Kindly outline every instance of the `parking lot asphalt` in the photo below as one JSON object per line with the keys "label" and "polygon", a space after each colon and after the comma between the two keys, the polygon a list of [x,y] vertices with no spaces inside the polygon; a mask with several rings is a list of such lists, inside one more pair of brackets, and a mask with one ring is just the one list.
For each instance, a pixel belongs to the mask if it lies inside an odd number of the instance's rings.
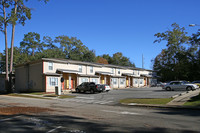
{"label": "parking lot asphalt", "polygon": [[[123,132],[140,133],[149,132],[153,133],[155,132],[174,133],[199,132],[199,110],[190,110],[151,108],[138,108],[123,106],[112,106],[92,104],[86,104],[70,102],[65,102],[58,100],[53,100],[29,98],[20,97],[20,98],[8,96],[1,96],[0,101],[2,107],[15,107],[19,106],[27,108],[25,107],[49,108],[54,110],[53,111],[47,112],[43,112],[35,114],[30,112],[10,115],[0,115],[0,132],[4,133],[21,132],[38,132],[55,133],[60,132],[73,133],[77,133],[112,132],[119,133]],[[89,96],[91,94],[84,94]]]}
{"label": "parking lot asphalt", "polygon": [[178,95],[186,91],[168,91],[164,90],[160,87],[151,87],[147,88],[133,88],[115,89],[108,92],[99,93],[91,94],[89,92],[87,93],[74,93],[70,94],[76,96],[76,98],[70,99],[72,101],[75,100],[73,101],[77,100],[77,102],[91,102],[95,103],[95,101],[99,103],[100,104],[107,104],[111,105],[118,104],[119,100],[127,98],[169,98],[175,95]]}

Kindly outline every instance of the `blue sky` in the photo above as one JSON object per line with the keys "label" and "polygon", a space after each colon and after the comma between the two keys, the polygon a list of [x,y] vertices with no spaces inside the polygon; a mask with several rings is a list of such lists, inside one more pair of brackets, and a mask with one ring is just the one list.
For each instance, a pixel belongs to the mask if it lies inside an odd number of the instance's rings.
{"label": "blue sky", "polygon": [[[117,52],[122,52],[124,56],[129,57],[131,61],[135,63],[136,67],[142,67],[142,53],[144,57],[144,67],[147,69],[151,69],[151,59],[155,58],[165,46],[165,42],[158,44],[152,43],[155,39],[154,34],[168,30],[170,28],[171,24],[175,22],[181,26],[186,28],[186,30],[190,35],[197,32],[198,27],[189,27],[188,25],[192,23],[200,24],[200,7],[199,9],[200,1],[198,0],[51,0],[46,4],[39,2],[36,0],[31,0],[27,3],[28,7],[33,8],[31,20],[26,22],[25,26],[16,25],[15,42],[15,46],[19,46],[19,44],[22,40],[25,34],[29,32],[36,32],[42,36],[49,36],[53,38],[60,35],[64,35],[76,37],[82,41],[89,49],[94,49],[97,55],[107,54],[111,55]],[[5,49],[4,39],[4,35],[0,32],[0,53]],[[11,29],[8,27],[8,43],[10,48],[10,35]]]}

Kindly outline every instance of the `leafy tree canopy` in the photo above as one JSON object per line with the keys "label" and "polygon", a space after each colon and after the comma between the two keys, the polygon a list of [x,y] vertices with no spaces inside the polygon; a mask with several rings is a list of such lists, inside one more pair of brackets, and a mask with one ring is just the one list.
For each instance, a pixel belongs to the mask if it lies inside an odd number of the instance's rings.
{"label": "leafy tree canopy", "polygon": [[[111,64],[124,66],[128,66],[135,67],[134,63],[130,63],[132,62],[120,52],[115,53],[111,58],[107,53],[107,55],[105,54],[101,56],[96,56],[95,51],[90,49],[83,44],[81,40],[80,40],[75,37],[69,37],[65,35],[59,36],[54,39],[48,36],[44,36],[42,40],[41,41],[40,34],[39,34],[35,32],[30,32],[26,34],[25,34],[23,39],[20,43],[20,47],[14,47],[14,58],[13,62],[14,66],[27,62],[37,60],[43,58],[58,58],[76,60],[81,61],[92,62],[96,62],[106,64]],[[5,64],[4,62],[0,64],[0,68],[3,72],[5,69]],[[5,52],[1,53],[0,54],[0,55],[4,61],[5,57]],[[10,52],[10,48],[8,51]]]}
{"label": "leafy tree canopy", "polygon": [[154,64],[153,68],[161,78],[160,80],[164,81],[179,80],[194,80],[200,78],[199,76],[195,76],[199,71],[199,67],[195,67],[199,62],[199,57],[196,53],[198,54],[197,49],[199,42],[199,33],[195,34],[194,34],[190,37],[191,36],[187,36],[187,32],[185,32],[185,27],[181,27],[177,24],[175,23],[171,25],[173,29],[170,29],[162,33],[158,33],[154,35],[158,38],[154,41],[154,43],[164,41],[166,42],[166,46],[167,48],[162,50],[160,54],[158,54],[154,60],[153,59]]}

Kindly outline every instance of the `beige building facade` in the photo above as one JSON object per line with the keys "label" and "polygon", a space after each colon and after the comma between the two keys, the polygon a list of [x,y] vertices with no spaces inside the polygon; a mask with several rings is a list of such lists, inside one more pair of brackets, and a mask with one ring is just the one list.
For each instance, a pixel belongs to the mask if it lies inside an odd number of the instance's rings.
{"label": "beige building facade", "polygon": [[[79,85],[84,82],[94,82],[97,84],[108,84],[112,88],[140,87],[149,86],[151,82],[152,76],[152,72],[153,71],[139,68],[137,68],[120,66],[105,64],[86,62],[62,59],[47,58],[43,58],[39,60],[16,66],[15,75],[16,76],[15,81],[16,90],[21,92],[26,91],[36,91],[51,92],[55,92],[55,86],[62,88],[62,91],[74,89]],[[63,82],[60,82],[62,78]]]}

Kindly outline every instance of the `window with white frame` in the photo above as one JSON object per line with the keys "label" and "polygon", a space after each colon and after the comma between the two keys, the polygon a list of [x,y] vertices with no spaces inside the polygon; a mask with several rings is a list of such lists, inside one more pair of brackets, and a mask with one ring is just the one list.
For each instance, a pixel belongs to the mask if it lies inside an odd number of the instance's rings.
{"label": "window with white frame", "polygon": [[92,77],[91,82],[96,82],[94,83],[98,84],[98,79],[97,78],[93,78]]}
{"label": "window with white frame", "polygon": [[82,65],[79,65],[79,72],[82,72]]}
{"label": "window with white frame", "polygon": [[138,75],[140,75],[140,72],[138,70]]}
{"label": "window with white frame", "polygon": [[138,79],[134,79],[136,85],[137,83],[138,85]]}
{"label": "window with white frame", "polygon": [[88,78],[81,78],[81,82],[83,83],[84,82],[88,82]]}
{"label": "window with white frame", "polygon": [[56,77],[49,77],[49,86],[58,86],[58,78]]}
{"label": "window with white frame", "polygon": [[143,84],[143,79],[140,79],[140,84]]}
{"label": "window with white frame", "polygon": [[117,83],[117,79],[115,78],[113,78],[113,84],[116,85]]}
{"label": "window with white frame", "polygon": [[49,70],[53,70],[53,62],[48,62],[48,68]]}
{"label": "window with white frame", "polygon": [[111,73],[114,73],[114,68],[111,68]]}
{"label": "window with white frame", "polygon": [[123,85],[125,84],[125,79],[120,79],[120,84]]}
{"label": "window with white frame", "polygon": [[118,69],[118,74],[120,74],[120,69]]}
{"label": "window with white frame", "polygon": [[93,73],[93,66],[90,66],[90,73]]}

